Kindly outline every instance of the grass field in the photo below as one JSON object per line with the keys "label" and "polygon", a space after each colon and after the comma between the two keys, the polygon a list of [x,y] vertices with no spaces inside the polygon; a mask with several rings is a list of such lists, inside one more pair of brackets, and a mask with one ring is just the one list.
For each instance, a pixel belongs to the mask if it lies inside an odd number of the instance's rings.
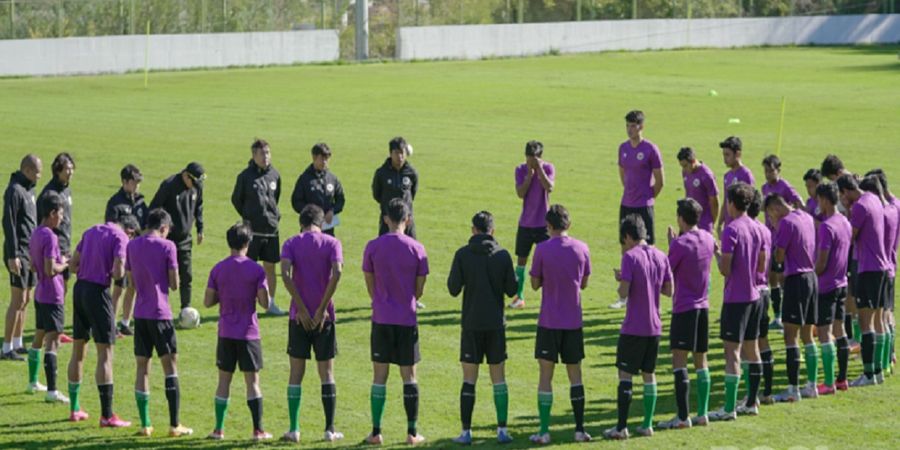
{"label": "grass field", "polygon": [[[716,143],[732,133],[744,138],[746,162],[763,181],[760,159],[775,148],[781,97],[788,99],[782,156],[785,176],[798,187],[802,173],[831,152],[841,155],[851,172],[882,166],[895,181],[899,175],[900,64],[895,46],[858,48],[779,48],[600,54],[483,61],[270,68],[150,74],[150,89],[144,89],[142,75],[0,80],[0,166],[11,172],[25,152],[39,153],[47,167],[58,150],[69,149],[78,161],[73,184],[75,234],[102,219],[106,199],[118,188],[118,171],[125,163],[136,163],[146,176],[142,191],[151,198],[162,178],[180,171],[189,160],[202,161],[209,174],[205,192],[206,242],[195,249],[195,303],[199,305],[209,269],[228,252],[223,233],[238,217],[228,201],[235,175],[247,165],[252,137],[268,138],[288,192],[309,161],[309,148],[317,141],[327,141],[334,151],[332,167],[345,186],[349,201],[337,234],[343,241],[346,269],[336,296],[340,353],[336,363],[338,402],[337,427],[348,436],[343,445],[355,445],[368,433],[371,368],[368,357],[369,305],[360,268],[363,246],[375,235],[378,210],[369,192],[372,173],[387,155],[387,140],[402,134],[416,147],[412,160],[422,180],[416,204],[417,231],[430,256],[431,273],[424,298],[428,308],[419,315],[423,360],[419,367],[421,408],[419,428],[434,448],[448,448],[459,429],[458,299],[448,297],[445,282],[453,252],[468,239],[470,215],[483,208],[497,215],[499,242],[512,248],[520,204],[514,193],[513,170],[528,139],[545,143],[545,158],[557,166],[557,182],[550,201],[565,204],[574,216],[571,234],[591,245],[594,274],[584,297],[588,431],[596,437],[615,422],[615,341],[623,313],[605,308],[616,297],[611,268],[618,266],[617,211],[620,192],[614,149],[625,139],[623,115],[636,107],[647,112],[646,135],[663,150],[667,182],[657,206],[658,234],[675,221],[674,200],[684,195],[675,154],[682,145],[692,145],[721,178],[724,169]],[[0,448],[225,448],[250,446],[250,421],[241,384],[234,384],[225,441],[216,443],[199,439],[212,429],[217,311],[201,309],[205,323],[199,330],[178,333],[183,422],[199,436],[182,440],[132,438],[134,430],[98,430],[99,401],[92,381],[93,349],[87,360],[82,404],[93,418],[78,425],[67,423],[67,407],[44,405],[42,398],[25,395],[26,363],[0,363]],[[689,431],[659,432],[655,438],[599,445],[636,448],[767,447],[895,448],[899,379],[889,378],[886,385],[799,404],[764,407],[761,416]],[[537,429],[537,366],[532,357],[539,293],[528,293],[528,309],[509,313],[510,424],[517,448],[529,446],[526,437]],[[278,437],[286,428],[287,318],[261,318],[266,367],[262,374],[266,428]],[[115,361],[116,411],[126,419],[138,420],[133,396],[134,364],[131,339],[120,340]],[[321,447],[322,416],[317,377],[307,376],[301,416],[303,446]],[[384,429],[387,446],[402,445],[405,429],[399,372],[392,371]],[[477,446],[493,446],[494,411],[486,370],[482,371],[475,416]],[[560,447],[572,441],[571,417],[564,369],[556,374],[553,439]],[[658,420],[669,419],[675,410],[668,346],[660,348]],[[167,413],[160,366],[155,362],[152,377],[151,415],[159,436],[164,436]],[[712,339],[713,408],[721,406],[724,375],[720,341]],[[283,197],[282,240],[297,231],[296,215]],[[777,387],[784,387],[783,345],[775,342]],[[711,312],[717,316],[723,282],[715,276]],[[641,416],[640,394],[632,404],[632,428]],[[62,387],[70,349],[60,351]],[[278,304],[288,305],[283,286],[278,288]],[[850,376],[858,374],[862,365],[854,359]]]}

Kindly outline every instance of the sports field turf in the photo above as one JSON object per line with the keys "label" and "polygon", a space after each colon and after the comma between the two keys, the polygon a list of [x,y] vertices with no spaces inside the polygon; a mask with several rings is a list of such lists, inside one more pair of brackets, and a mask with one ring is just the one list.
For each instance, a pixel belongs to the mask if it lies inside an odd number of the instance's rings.
{"label": "sports field turf", "polygon": [[[299,229],[288,198],[296,178],[309,162],[309,147],[326,140],[335,152],[330,165],[342,181],[349,200],[337,234],[344,244],[345,272],[336,296],[340,353],[335,365],[338,394],[337,428],[348,436],[341,445],[356,445],[370,429],[369,305],[360,268],[363,246],[376,232],[378,208],[370,194],[371,174],[387,155],[387,140],[403,134],[416,150],[411,160],[421,175],[415,209],[418,235],[429,253],[431,271],[419,319],[423,359],[419,367],[421,398],[419,429],[435,448],[448,448],[459,430],[459,301],[446,294],[446,278],[453,252],[468,239],[471,214],[484,208],[496,214],[499,242],[511,249],[520,207],[513,185],[513,167],[521,161],[525,141],[536,138],[545,144],[545,158],[557,166],[557,181],[550,202],[566,204],[574,218],[571,233],[591,245],[594,273],[583,297],[586,347],[587,430],[597,439],[615,420],[615,342],[623,312],[605,308],[616,297],[611,268],[618,267],[617,214],[620,192],[615,149],[625,138],[623,114],[638,107],[647,113],[646,136],[662,148],[667,179],[657,207],[658,235],[675,222],[674,200],[684,195],[675,154],[680,146],[692,145],[722,180],[723,166],[717,143],[729,134],[743,137],[746,163],[762,181],[761,158],[775,149],[781,98],[788,98],[783,149],[784,175],[803,192],[801,174],[831,152],[839,154],[852,172],[883,166],[895,186],[900,186],[900,98],[898,48],[800,48],[622,53],[482,61],[294,67],[150,74],[150,89],[143,89],[143,75],[0,80],[0,169],[11,173],[24,153],[34,152],[44,159],[45,174],[40,186],[49,179],[49,162],[60,149],[72,151],[78,165],[73,181],[75,235],[102,219],[105,202],[119,187],[118,171],[126,163],[136,163],[146,175],[141,189],[150,199],[163,177],[179,172],[190,159],[202,162],[209,175],[205,191],[206,243],[194,249],[195,303],[204,315],[201,329],[178,333],[183,424],[195,428],[194,438],[166,439],[167,410],[158,361],[151,372],[151,412],[158,438],[132,438],[135,429],[98,430],[99,403],[93,383],[94,349],[86,360],[82,403],[92,419],[78,424],[67,423],[68,409],[25,394],[26,363],[0,362],[0,448],[224,448],[249,446],[251,427],[240,378],[235,380],[224,442],[201,440],[212,428],[217,310],[203,310],[201,298],[209,268],[228,253],[223,233],[238,217],[228,200],[236,174],[248,164],[251,139],[264,136],[272,145],[273,163],[284,177],[282,240]],[[760,417],[685,431],[659,432],[652,438],[634,438],[623,446],[637,448],[774,447],[896,447],[900,378],[890,376],[886,384],[798,404],[763,407]],[[537,429],[537,365],[532,356],[540,294],[529,291],[527,309],[508,313],[510,420],[514,448],[530,446],[526,437]],[[277,437],[286,430],[287,318],[263,318],[265,427]],[[115,363],[116,410],[124,419],[136,420],[132,339],[117,344]],[[302,446],[321,446],[322,420],[318,378],[308,369],[301,412]],[[399,373],[391,370],[384,433],[387,445],[402,445],[406,432]],[[493,446],[494,411],[487,371],[483,367],[474,419],[476,445]],[[556,375],[553,438],[558,445],[571,445],[572,423],[564,368]],[[667,343],[660,348],[657,420],[669,420],[675,409]],[[721,406],[724,374],[720,340],[711,339],[712,408]],[[783,346],[774,334],[777,388],[785,386]],[[722,277],[714,276],[711,316],[717,317],[721,301]],[[70,345],[60,350],[60,386],[64,388]],[[641,396],[635,395],[630,426],[640,424]],[[2,275],[2,310],[8,305],[6,275]],[[278,285],[278,304],[288,306],[284,288]],[[668,330],[668,299],[663,299],[665,334]],[[858,375],[862,364],[851,359],[851,377]],[[33,310],[29,308],[28,329],[33,328]]]}

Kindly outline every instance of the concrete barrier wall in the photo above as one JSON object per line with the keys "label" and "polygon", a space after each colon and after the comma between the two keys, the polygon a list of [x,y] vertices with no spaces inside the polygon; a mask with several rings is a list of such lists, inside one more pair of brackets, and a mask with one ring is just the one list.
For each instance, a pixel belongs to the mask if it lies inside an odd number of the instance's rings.
{"label": "concrete barrier wall", "polygon": [[553,51],[568,53],[631,50],[667,49],[690,47],[734,47],[768,45],[781,45],[895,43],[900,42],[900,15],[873,15],[784,17],[780,18],[683,19],[666,19],[457,26],[438,26],[401,28],[398,33],[397,56],[401,60],[424,59],[476,59],[486,57],[521,56],[543,54]]}
{"label": "concrete barrier wall", "polygon": [[339,56],[339,42],[336,30],[201,34],[167,35],[150,35],[149,42],[146,36],[119,36],[13,40],[0,40],[0,76],[55,75],[118,73],[143,69],[145,65],[145,52],[149,48],[149,69],[172,70],[176,69],[325,62],[337,60]]}

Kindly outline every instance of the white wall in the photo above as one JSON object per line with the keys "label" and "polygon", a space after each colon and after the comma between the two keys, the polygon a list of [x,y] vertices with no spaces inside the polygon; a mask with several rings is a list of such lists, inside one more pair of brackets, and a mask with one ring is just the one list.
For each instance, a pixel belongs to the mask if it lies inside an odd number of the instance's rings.
{"label": "white wall", "polygon": [[[149,39],[149,69],[175,69],[324,62],[337,60],[339,56],[339,42],[336,30],[202,34],[167,35],[151,35]],[[98,73],[118,73],[144,69],[147,44],[147,36],[124,36],[86,37],[48,39],[0,40],[0,76],[93,74]]]}
{"label": "white wall", "polygon": [[779,18],[673,19],[602,21],[523,24],[415,27],[399,29],[396,58],[403,60],[420,59],[476,59],[485,57],[534,55],[556,51],[567,53],[631,50],[665,49],[689,47],[733,47],[767,45],[900,43],[900,14],[890,15],[816,16]]}

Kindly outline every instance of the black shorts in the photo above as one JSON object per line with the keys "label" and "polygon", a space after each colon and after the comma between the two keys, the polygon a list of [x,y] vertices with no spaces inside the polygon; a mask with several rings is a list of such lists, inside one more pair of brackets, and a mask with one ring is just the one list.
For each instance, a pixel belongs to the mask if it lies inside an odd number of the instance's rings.
{"label": "black shorts", "polygon": [[643,219],[648,236],[647,243],[652,245],[655,243],[654,220],[654,206],[638,207],[637,208],[620,205],[619,223],[628,215],[633,214],[637,214]]}
{"label": "black shorts", "polygon": [[843,320],[844,316],[844,302],[847,296],[847,287],[841,287],[826,293],[819,293],[817,297],[818,307],[818,315],[816,323],[817,326],[824,326],[831,325],[836,320]]}
{"label": "black shorts", "polygon": [[697,353],[706,353],[708,350],[709,334],[708,315],[708,309],[698,309],[672,314],[670,330],[670,349],[675,350],[682,350]]}
{"label": "black shorts", "polygon": [[15,275],[7,271],[9,275],[10,286],[16,288],[25,290],[34,288],[36,286],[37,278],[37,274],[31,271],[31,265],[29,260],[23,258],[19,258],[21,268],[19,274]]}
{"label": "black shorts", "polygon": [[757,308],[758,301],[753,302],[735,303],[723,303],[721,312],[720,335],[720,339],[729,342],[738,343],[743,342],[754,308]]}
{"label": "black shorts", "polygon": [[177,343],[174,325],[171,320],[163,320],[141,319],[135,318],[134,323],[134,355],[139,357],[152,358],[154,347],[159,357],[170,354],[177,354]]}
{"label": "black shorts", "polygon": [[35,317],[36,321],[35,330],[41,330],[45,332],[63,332],[64,328],[64,304],[52,304],[42,303],[35,301],[34,303],[36,312]]}
{"label": "black shorts", "polygon": [[66,268],[61,274],[64,280],[67,281],[71,278],[71,273],[69,268],[67,266]]}
{"label": "black shorts", "polygon": [[640,373],[654,373],[656,365],[659,344],[660,340],[660,336],[637,336],[624,334],[620,334],[618,338],[616,358],[615,364],[618,369],[631,374],[636,375]]}
{"label": "black shorts", "polygon": [[883,307],[887,280],[887,272],[864,272],[858,274],[856,298],[856,304],[859,309],[875,309]]}
{"label": "black shorts", "polygon": [[253,234],[247,253],[247,257],[255,261],[261,261],[271,263],[276,263],[280,261],[281,249],[279,245],[279,238],[277,235],[271,236],[264,236]]}
{"label": "black shorts", "polygon": [[77,340],[90,340],[92,336],[96,343],[114,345],[116,338],[116,326],[112,301],[108,287],[85,280],[77,280],[73,289],[73,338]]}
{"label": "black shorts", "polygon": [[463,329],[461,333],[460,354],[460,361],[465,363],[480,364],[486,359],[488,364],[499,364],[505,361],[507,356],[505,328],[493,330],[469,330]]}
{"label": "black shorts", "polygon": [[526,258],[530,255],[531,249],[539,243],[546,241],[549,237],[548,231],[546,227],[531,228],[519,226],[516,235],[516,245],[515,250],[516,256]]}
{"label": "black shorts", "polygon": [[858,268],[858,261],[853,259],[853,248],[851,245],[851,254],[848,260],[848,294],[852,295],[855,299],[858,295],[858,275],[859,277]]}
{"label": "black shorts", "polygon": [[888,277],[887,282],[885,300],[884,309],[890,311],[894,311],[895,299],[895,277]]}
{"label": "black shorts", "polygon": [[769,307],[771,303],[771,292],[767,286],[765,289],[759,289],[760,295],[760,299],[758,300],[758,304],[759,311],[757,316],[758,318],[758,327],[757,338],[762,339],[768,339],[768,326],[771,319],[769,315]]}
{"label": "black shorts", "polygon": [[409,326],[385,324],[379,324],[373,322],[370,337],[371,360],[378,363],[395,364],[399,366],[411,366],[417,364],[421,359],[419,348],[418,331],[417,326]]}
{"label": "black shorts", "polygon": [[755,301],[750,311],[750,316],[748,320],[744,335],[744,341],[753,341],[759,339],[760,327],[760,321],[762,304],[761,299]]}
{"label": "black shorts", "polygon": [[782,314],[782,322],[797,325],[813,325],[817,323],[818,297],[818,286],[817,277],[814,272],[804,272],[806,273],[795,274],[785,278],[783,289]]}
{"label": "black shorts", "polygon": [[312,351],[314,349],[317,361],[325,361],[333,359],[337,354],[337,345],[335,327],[334,322],[330,321],[325,323],[322,330],[309,332],[305,330],[301,324],[294,320],[289,320],[289,334],[287,350],[288,355],[293,358],[307,360],[311,359]]}
{"label": "black shorts", "polygon": [[253,340],[243,340],[219,337],[217,342],[216,359],[216,365],[220,370],[233,374],[237,365],[242,372],[260,372],[263,368],[263,363],[261,342],[259,339]]}
{"label": "black shorts", "polygon": [[555,363],[560,362],[567,364],[579,364],[584,358],[584,350],[583,329],[551,329],[538,326],[536,334],[535,351],[535,359],[540,359],[550,361]]}
{"label": "black shorts", "polygon": [[123,288],[123,289],[127,287],[127,277],[121,277],[123,278],[115,279],[113,280],[113,284],[114,286],[119,288]]}

